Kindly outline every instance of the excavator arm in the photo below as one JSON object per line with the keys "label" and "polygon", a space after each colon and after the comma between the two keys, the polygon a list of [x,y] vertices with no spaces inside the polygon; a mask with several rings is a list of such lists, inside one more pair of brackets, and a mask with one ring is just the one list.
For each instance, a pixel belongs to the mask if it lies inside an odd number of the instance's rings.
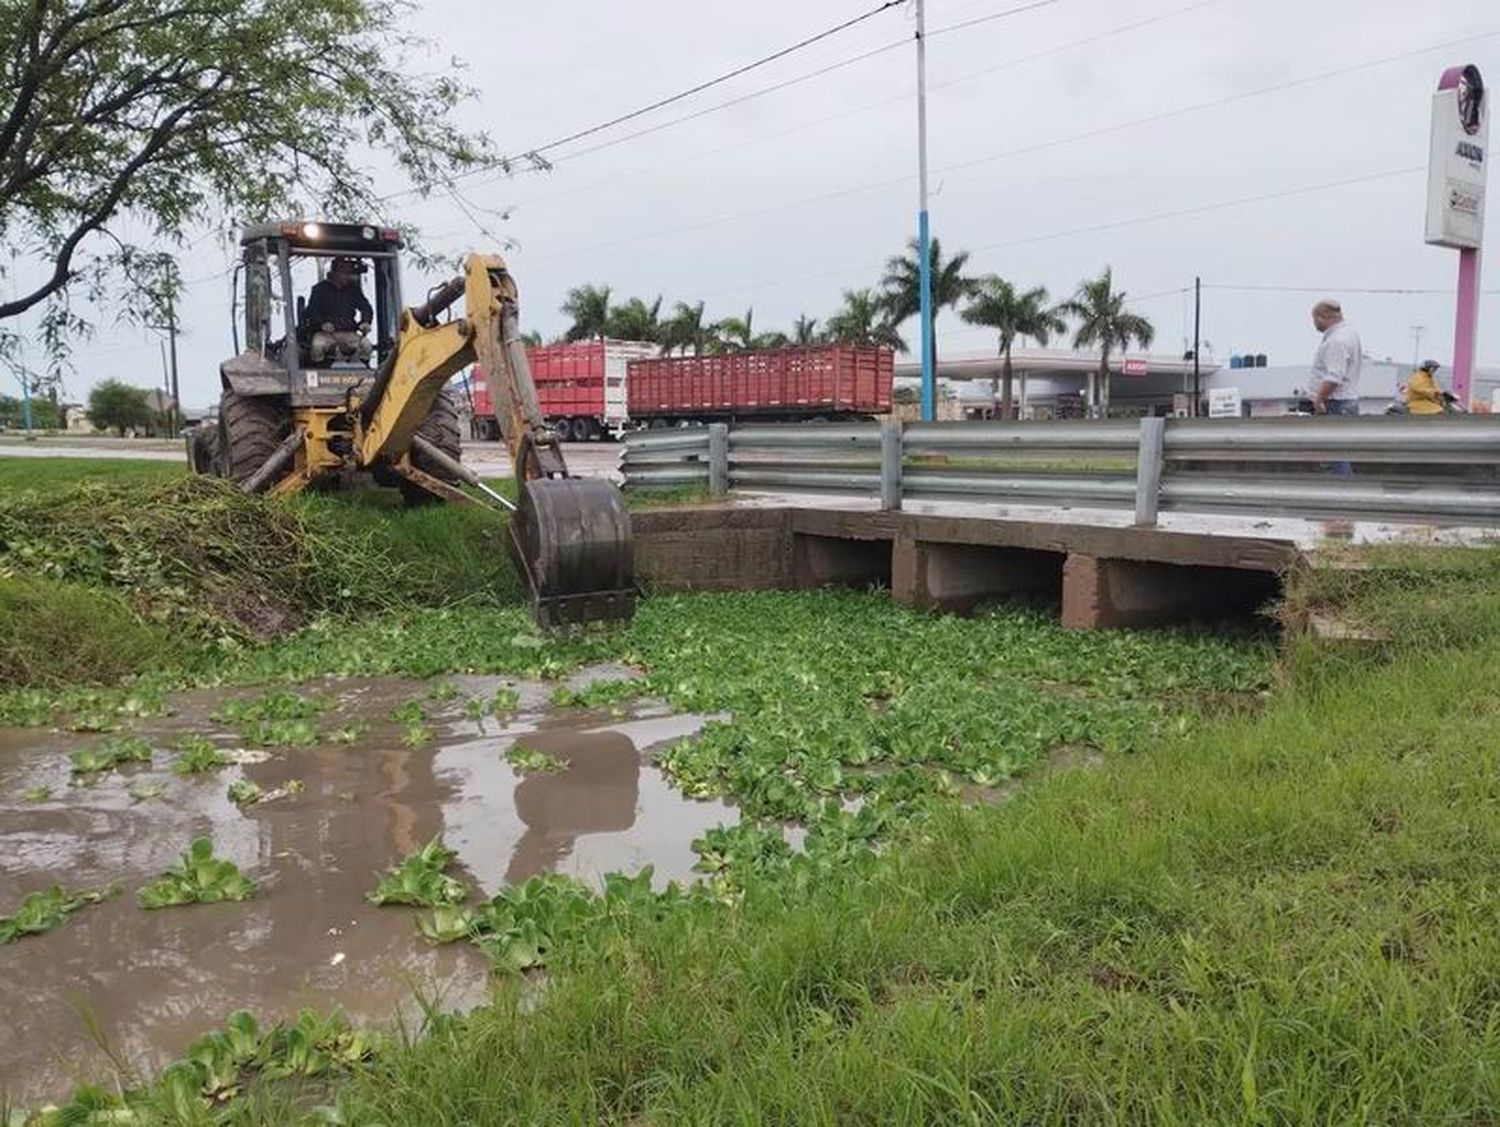
{"label": "excavator arm", "polygon": [[[632,617],[635,600],[630,518],[618,489],[608,481],[570,477],[556,432],[545,425],[519,329],[518,296],[514,280],[499,256],[470,255],[463,274],[438,287],[424,304],[404,310],[397,346],[357,408],[354,450],[361,466],[384,464],[439,495],[466,500],[468,496],[412,464],[413,449],[454,477],[476,487],[514,511],[508,527],[511,553],[529,588],[533,617],[545,628]],[[450,377],[477,361],[489,375],[497,397],[497,417],[513,463],[519,498],[514,506],[490,490],[473,471],[424,441],[417,432]],[[440,322],[440,315],[463,299],[463,316]]]}

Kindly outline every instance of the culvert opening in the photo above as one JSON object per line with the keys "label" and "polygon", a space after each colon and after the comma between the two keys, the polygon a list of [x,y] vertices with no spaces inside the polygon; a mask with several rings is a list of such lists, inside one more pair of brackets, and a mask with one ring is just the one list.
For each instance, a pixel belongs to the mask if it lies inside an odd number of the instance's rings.
{"label": "culvert opening", "polygon": [[1013,602],[1031,602],[1055,606],[1061,600],[1065,554],[1058,552],[1011,547],[963,544],[918,542],[914,547],[915,562],[910,602],[968,616],[982,604]]}
{"label": "culvert opening", "polygon": [[889,588],[892,580],[892,541],[881,539],[853,539],[798,533],[793,536],[793,568],[796,587],[805,589],[829,586],[864,588],[875,586]]}

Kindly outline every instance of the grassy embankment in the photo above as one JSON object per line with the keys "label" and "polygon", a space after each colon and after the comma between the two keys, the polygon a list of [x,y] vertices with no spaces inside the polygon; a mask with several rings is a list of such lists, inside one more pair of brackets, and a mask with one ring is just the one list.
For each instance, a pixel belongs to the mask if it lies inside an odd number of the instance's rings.
{"label": "grassy embankment", "polygon": [[[344,1123],[665,1122],[1477,1122],[1500,1101],[1500,615],[1500,564],[1492,553],[1378,556],[1369,570],[1314,577],[1293,594],[1298,603],[1329,602],[1388,641],[1370,648],[1298,646],[1269,703],[1206,721],[1184,701],[1224,699],[1267,683],[1265,649],[1190,636],[1066,635],[1034,612],[1003,611],[968,622],[914,615],[858,593],[650,600],[632,630],[606,638],[536,647],[514,605],[441,569],[393,573],[392,537],[488,537],[455,531],[458,515],[324,509],[322,500],[275,511],[275,521],[306,521],[284,599],[316,627],[265,648],[251,645],[241,626],[156,614],[159,593],[123,587],[85,554],[63,577],[84,590],[113,589],[128,611],[193,642],[161,664],[164,681],[391,669],[423,675],[467,667],[555,673],[589,657],[617,655],[646,665],[650,688],[683,707],[734,709],[736,723],[708,732],[666,765],[680,785],[736,794],[750,813],[822,815],[822,799],[910,769],[907,788],[882,781],[867,800],[908,814],[884,855],[827,847],[816,864],[790,866],[766,843],[742,835],[733,880],[709,895],[668,899],[625,889],[554,935],[546,991],[516,976],[499,979],[493,1004],[466,1018],[434,1018],[419,1040],[388,1047],[329,1086],[260,1088],[220,1113],[234,1121],[282,1121],[321,1101]],[[907,804],[988,769],[1001,778],[1068,744],[1112,751],[1097,769],[1043,772],[1002,805]],[[145,1121],[203,1122],[210,1112],[163,1089],[139,1098]],[[337,527],[358,547],[306,547]],[[467,601],[465,611],[411,609],[441,596]],[[215,589],[205,583],[183,598],[194,609]]]}

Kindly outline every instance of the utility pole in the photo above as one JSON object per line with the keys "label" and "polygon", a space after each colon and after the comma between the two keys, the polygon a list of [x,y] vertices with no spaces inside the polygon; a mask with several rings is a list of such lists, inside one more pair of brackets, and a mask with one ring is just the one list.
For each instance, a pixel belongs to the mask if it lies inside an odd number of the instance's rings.
{"label": "utility pole", "polygon": [[168,333],[170,357],[170,378],[171,412],[169,423],[169,437],[175,438],[179,436],[181,415],[178,374],[177,339],[178,328],[175,313],[175,301],[170,289],[167,295]]}
{"label": "utility pole", "polygon": [[923,421],[935,420],[936,402],[935,381],[928,181],[925,27],[925,0],[915,0],[917,28],[916,35],[918,86],[919,210],[918,250],[919,258],[919,307],[922,375],[921,392],[921,411]]}
{"label": "utility pole", "polygon": [[1196,276],[1194,290],[1194,331],[1193,354],[1193,400],[1190,417],[1196,417],[1200,414],[1201,392],[1201,367],[1200,362],[1201,340],[1201,276]]}
{"label": "utility pole", "polygon": [[1426,330],[1426,326],[1422,325],[1413,325],[1411,329],[1414,339],[1413,361],[1412,366],[1414,372],[1422,360],[1421,354],[1421,342]]}

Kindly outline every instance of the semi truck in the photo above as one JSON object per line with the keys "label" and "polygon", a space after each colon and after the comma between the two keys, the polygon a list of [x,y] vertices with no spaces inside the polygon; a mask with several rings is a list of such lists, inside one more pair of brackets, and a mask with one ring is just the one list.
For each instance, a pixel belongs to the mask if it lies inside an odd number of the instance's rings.
{"label": "semi truck", "polygon": [[[549,424],[566,440],[581,442],[622,434],[629,421],[626,400],[627,369],[630,362],[659,355],[659,346],[645,341],[592,340],[527,347],[527,354],[542,413]],[[470,430],[476,440],[494,440],[500,438],[493,397],[485,371],[477,367],[468,375],[473,409]]]}
{"label": "semi truck", "polygon": [[[713,421],[832,421],[871,417],[891,411],[894,355],[890,349],[840,344],[760,350],[691,357],[660,357],[658,346],[641,342],[595,341],[535,347],[527,350],[543,413],[560,434],[577,442],[645,427],[655,428]],[[482,371],[470,375],[473,415],[471,430],[477,440],[495,437],[493,403]]]}

